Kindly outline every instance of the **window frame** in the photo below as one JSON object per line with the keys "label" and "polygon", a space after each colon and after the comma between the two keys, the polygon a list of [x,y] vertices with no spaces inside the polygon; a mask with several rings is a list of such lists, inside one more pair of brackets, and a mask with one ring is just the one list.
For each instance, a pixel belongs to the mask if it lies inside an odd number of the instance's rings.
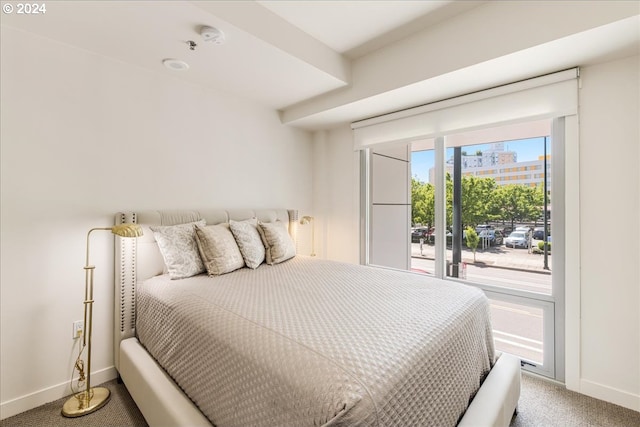
{"label": "window frame", "polygon": [[[553,348],[555,360],[554,379],[565,382],[569,388],[578,389],[580,378],[580,226],[578,106],[579,68],[566,70],[465,95],[352,123],[354,150],[361,152],[361,263],[368,264],[368,226],[370,218],[367,194],[370,190],[369,149],[373,147],[429,139],[435,139],[436,183],[436,201],[445,199],[444,167],[446,146],[445,135],[538,120],[552,120],[552,175],[554,180],[551,220],[554,225],[553,279],[553,316],[555,323],[553,338]],[[446,278],[446,203],[436,203],[435,216],[436,238],[435,277]],[[563,203],[564,209],[558,209],[559,202]]]}

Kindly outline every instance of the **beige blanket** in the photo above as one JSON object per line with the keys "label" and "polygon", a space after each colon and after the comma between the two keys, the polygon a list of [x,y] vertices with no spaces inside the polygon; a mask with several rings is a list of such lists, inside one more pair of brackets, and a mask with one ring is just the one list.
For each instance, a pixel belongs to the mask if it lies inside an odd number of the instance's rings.
{"label": "beige blanket", "polygon": [[478,289],[417,274],[327,261],[299,256],[275,266],[263,265],[255,270],[246,268],[218,277],[199,276],[182,280],[170,280],[165,276],[155,277],[140,285],[137,301],[137,333],[140,341],[211,421],[216,426],[445,426],[455,426],[494,362],[494,351],[487,298]]}

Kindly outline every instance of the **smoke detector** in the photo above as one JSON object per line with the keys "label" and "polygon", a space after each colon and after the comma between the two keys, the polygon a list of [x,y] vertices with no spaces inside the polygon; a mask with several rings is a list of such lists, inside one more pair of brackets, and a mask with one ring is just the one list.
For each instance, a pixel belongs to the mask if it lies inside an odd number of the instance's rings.
{"label": "smoke detector", "polygon": [[203,26],[200,30],[200,34],[205,41],[214,43],[219,45],[224,43],[225,39],[224,33],[220,30],[216,28],[207,26]]}

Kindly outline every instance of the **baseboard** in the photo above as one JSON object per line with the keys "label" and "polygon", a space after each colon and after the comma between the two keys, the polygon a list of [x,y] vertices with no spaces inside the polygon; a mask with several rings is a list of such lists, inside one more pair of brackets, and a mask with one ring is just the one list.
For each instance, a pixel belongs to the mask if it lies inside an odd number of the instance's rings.
{"label": "baseboard", "polygon": [[[12,400],[0,403],[0,418],[2,420],[64,397],[70,395],[69,385],[69,381],[57,385],[16,398]],[[111,380],[117,377],[117,372],[113,366],[96,372],[92,372],[91,379],[92,385],[97,385]]]}
{"label": "baseboard", "polygon": [[607,386],[594,382],[582,379],[580,381],[580,389],[578,392],[586,395],[636,411],[640,412],[640,395],[633,394],[628,392]]}
{"label": "baseboard", "polygon": [[523,376],[529,376],[552,384],[566,388],[566,384],[562,382],[533,372],[522,369],[521,373],[522,373]]}
{"label": "baseboard", "polygon": [[639,412],[640,412],[640,396],[604,385],[583,379],[579,379],[579,388],[572,388],[567,386],[563,383],[540,375],[523,370],[522,374],[540,379],[556,385],[564,387],[575,392],[620,406]]}

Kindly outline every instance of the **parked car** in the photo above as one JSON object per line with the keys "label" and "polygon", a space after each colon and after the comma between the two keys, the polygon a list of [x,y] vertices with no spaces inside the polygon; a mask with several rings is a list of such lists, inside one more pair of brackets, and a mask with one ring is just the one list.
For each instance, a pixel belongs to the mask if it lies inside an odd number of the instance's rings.
{"label": "parked car", "polygon": [[[452,244],[453,235],[451,231],[447,229],[446,234],[446,242],[447,246]],[[432,244],[434,244],[436,235],[435,230],[432,230],[428,236],[428,242]]]}
{"label": "parked car", "polygon": [[476,233],[480,234],[482,231],[487,230],[493,230],[494,228],[494,226],[490,225],[478,225],[475,230],[476,232]]}
{"label": "parked car", "polygon": [[[535,240],[544,240],[544,227],[536,227],[533,232],[532,237]],[[550,233],[548,229],[547,234],[547,238],[549,239],[551,234]]]}
{"label": "parked car", "polygon": [[412,242],[418,242],[421,240],[419,239],[424,239],[424,242],[427,242],[429,233],[429,228],[423,227],[418,227],[413,230],[411,234],[411,238]]}
{"label": "parked car", "polygon": [[498,230],[486,229],[479,232],[478,235],[481,241],[480,245],[485,238],[490,246],[498,246],[503,244],[504,237],[502,233]]}
{"label": "parked car", "polygon": [[527,248],[528,244],[528,233],[521,231],[513,231],[504,241],[505,246],[508,247],[510,246],[514,248],[519,247]]}

